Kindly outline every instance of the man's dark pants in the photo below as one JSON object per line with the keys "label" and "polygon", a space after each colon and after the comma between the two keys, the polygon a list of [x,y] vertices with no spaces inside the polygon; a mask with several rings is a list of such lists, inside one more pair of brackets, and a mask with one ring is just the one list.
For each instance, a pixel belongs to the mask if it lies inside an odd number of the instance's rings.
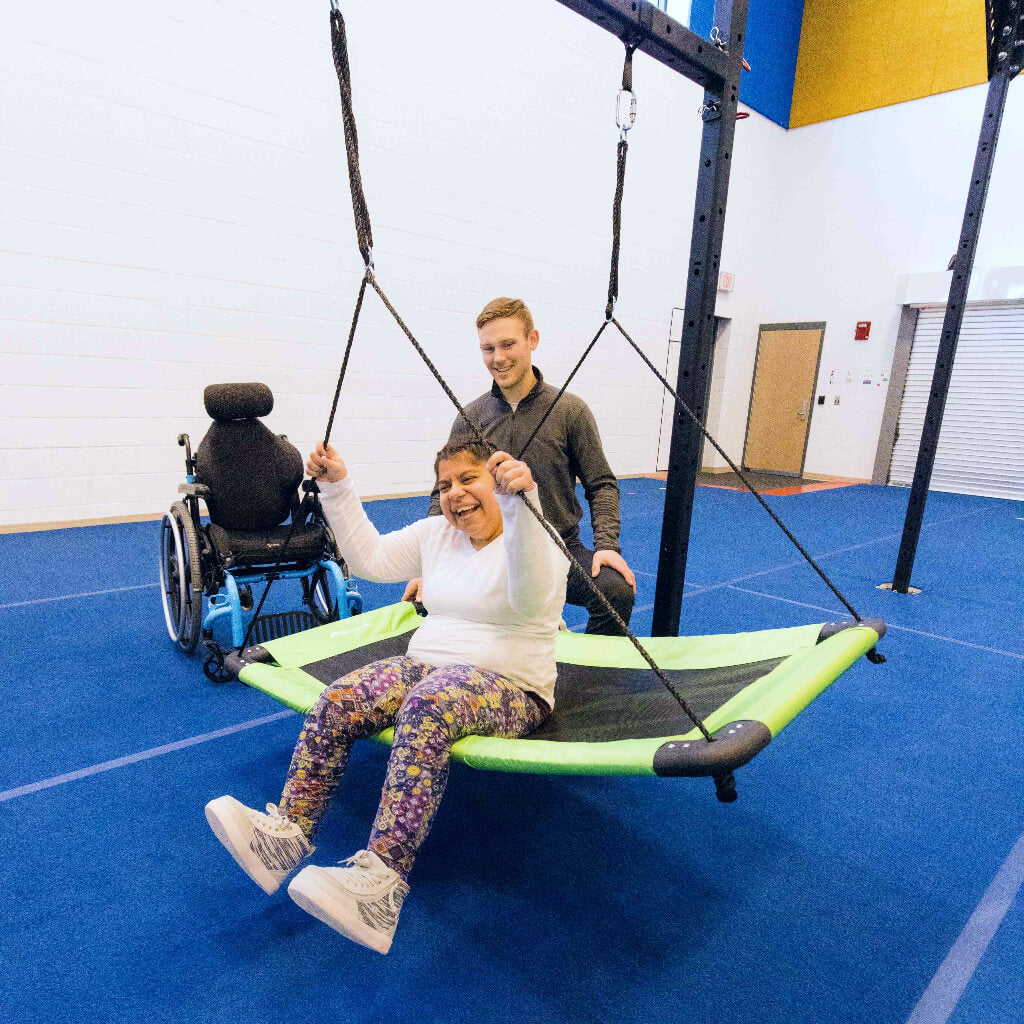
{"label": "man's dark pants", "polygon": [[[585,570],[587,579],[598,587],[624,622],[628,625],[634,601],[634,594],[631,586],[620,573],[606,565],[602,566],[596,579],[590,576],[594,552],[585,547],[577,537],[572,541],[567,542],[567,548]],[[567,583],[567,604],[585,607],[591,616],[586,629],[587,634],[623,635],[618,625],[589,585],[571,565]]]}

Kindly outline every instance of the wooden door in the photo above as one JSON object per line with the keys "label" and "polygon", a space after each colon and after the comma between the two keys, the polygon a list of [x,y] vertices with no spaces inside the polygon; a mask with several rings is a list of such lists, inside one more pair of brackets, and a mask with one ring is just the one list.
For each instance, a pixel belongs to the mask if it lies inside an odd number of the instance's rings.
{"label": "wooden door", "polygon": [[744,468],[797,476],[802,472],[825,324],[785,324],[761,326],[743,461]]}

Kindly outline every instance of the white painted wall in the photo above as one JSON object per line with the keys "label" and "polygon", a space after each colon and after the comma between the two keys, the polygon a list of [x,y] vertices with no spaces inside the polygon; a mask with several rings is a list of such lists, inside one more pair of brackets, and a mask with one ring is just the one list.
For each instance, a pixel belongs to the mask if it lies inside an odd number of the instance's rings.
{"label": "white painted wall", "polygon": [[[174,437],[185,429],[197,443],[207,424],[200,393],[212,381],[263,380],[278,396],[269,424],[307,450],[324,428],[360,271],[351,221],[337,89],[329,48],[327,0],[182,0],[172,6],[122,0],[78,4],[7,0],[0,59],[0,524],[161,512],[174,499],[183,461]],[[487,386],[471,320],[495,294],[522,295],[535,311],[542,338],[536,361],[553,381],[562,380],[601,322],[606,287],[616,134],[612,116],[623,52],[618,42],[552,0],[447,0],[444,6],[397,0],[386,5],[347,4],[364,178],[375,230],[377,276],[463,401]],[[787,133],[756,115],[740,124],[723,265],[738,277],[718,312],[733,319],[715,427],[729,451],[740,455],[758,323],[827,320],[824,366],[887,366],[895,340],[901,275],[943,270],[955,245],[985,90],[973,89]],[[699,88],[640,56],[634,69],[640,116],[631,138],[618,314],[657,366],[665,360],[670,310],[682,305],[697,159]],[[381,306],[369,301],[334,433],[364,494],[426,489],[431,457],[446,435],[453,409]],[[603,340],[574,387],[595,409],[612,465],[622,474],[655,469],[661,389],[622,341]],[[878,387],[814,412],[806,470],[869,477],[884,394]],[[1020,86],[1012,89],[979,267],[1021,267],[1022,208],[1010,202],[1024,134]],[[853,348],[853,322],[873,320],[871,342]]]}
{"label": "white painted wall", "polygon": [[[826,321],[818,394],[827,395],[827,405],[813,408],[805,471],[870,479],[888,384],[878,373],[891,367],[902,303],[945,302],[949,285],[946,267],[957,246],[987,87],[980,86],[785,132],[755,115],[741,125],[736,151],[737,186],[731,194],[722,267],[737,272],[735,291],[719,295],[719,314],[732,317],[725,402],[717,426],[726,451],[741,455],[759,323]],[[1020,202],[1020,170],[1024,163],[1024,90],[1018,82],[1010,90],[972,281],[972,300],[1024,297],[1024,207]],[[859,320],[872,321],[869,341],[852,340]],[[848,369],[859,371],[850,385],[845,384]],[[828,373],[840,371],[831,385]]]}
{"label": "white painted wall", "polygon": [[[351,219],[337,88],[329,45],[327,0],[182,0],[170,6],[123,0],[79,4],[7,0],[0,46],[0,304],[3,317],[0,428],[0,524],[160,512],[172,501],[183,471],[175,436],[184,429],[196,444],[207,426],[200,393],[211,381],[262,380],[278,398],[269,424],[306,450],[324,429],[360,271]],[[496,294],[522,295],[533,307],[542,336],[537,362],[554,382],[563,378],[603,318],[615,150],[614,100],[621,71],[622,45],[552,0],[446,0],[444,6],[397,0],[386,5],[346,4],[364,176],[375,231],[378,278],[461,398],[471,400],[489,383],[477,354],[473,317]],[[630,162],[619,315],[656,362],[664,358],[670,309],[681,304],[696,165],[699,89],[648,60],[635,73],[641,106]],[[394,493],[428,487],[432,454],[445,439],[454,411],[379,303],[370,301],[334,432],[364,493]],[[640,362],[609,338],[579,377],[578,391],[596,410],[610,459],[620,473],[653,469],[662,395]]]}

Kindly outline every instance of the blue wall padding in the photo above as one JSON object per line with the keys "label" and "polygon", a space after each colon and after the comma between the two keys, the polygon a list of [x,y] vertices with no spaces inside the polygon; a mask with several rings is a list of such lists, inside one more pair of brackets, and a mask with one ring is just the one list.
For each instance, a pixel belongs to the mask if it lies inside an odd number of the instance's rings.
{"label": "blue wall padding", "polygon": [[[750,0],[744,53],[752,71],[743,73],[740,92],[741,101],[782,127],[788,127],[789,123],[803,14],[803,0]],[[714,23],[714,0],[692,0],[690,27],[693,32],[707,38]]]}

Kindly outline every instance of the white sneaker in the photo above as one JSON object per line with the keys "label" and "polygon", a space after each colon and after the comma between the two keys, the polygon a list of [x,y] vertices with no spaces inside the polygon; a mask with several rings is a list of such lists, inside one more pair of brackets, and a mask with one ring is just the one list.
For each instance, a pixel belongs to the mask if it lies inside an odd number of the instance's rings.
{"label": "white sneaker", "polygon": [[410,888],[396,871],[389,867],[372,851],[360,850],[352,857],[339,863],[352,866],[331,868],[308,865],[289,884],[288,893],[301,908],[346,937],[386,955],[390,947],[403,901]]}
{"label": "white sneaker", "polygon": [[250,809],[231,796],[226,795],[208,802],[205,809],[207,819],[215,835],[250,878],[268,894],[273,894],[288,876],[314,849],[298,825],[282,814],[277,806],[268,803],[266,814]]}

